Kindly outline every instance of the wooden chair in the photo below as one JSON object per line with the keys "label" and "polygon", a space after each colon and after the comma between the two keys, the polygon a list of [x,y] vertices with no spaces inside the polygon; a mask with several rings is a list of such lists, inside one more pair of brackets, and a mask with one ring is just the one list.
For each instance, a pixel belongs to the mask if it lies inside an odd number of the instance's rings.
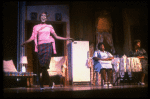
{"label": "wooden chair", "polygon": [[49,77],[50,75],[50,81],[51,83],[55,83],[55,85],[59,85],[64,86],[66,85],[66,78],[67,74],[66,76],[67,66],[67,56],[59,56],[57,57],[51,57],[50,66],[49,64],[50,68],[49,70],[48,68]]}

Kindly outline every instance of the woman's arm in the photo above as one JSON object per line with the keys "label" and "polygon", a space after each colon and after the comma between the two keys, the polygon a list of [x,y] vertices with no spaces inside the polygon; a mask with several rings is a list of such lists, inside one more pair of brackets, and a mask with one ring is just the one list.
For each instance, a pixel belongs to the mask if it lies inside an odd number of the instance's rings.
{"label": "woman's arm", "polygon": [[115,58],[113,57],[109,57],[111,58],[100,59],[104,61],[109,61]]}
{"label": "woman's arm", "polygon": [[107,61],[114,59],[114,57],[109,57],[111,58],[107,58],[104,60],[109,60]]}
{"label": "woman's arm", "polygon": [[147,56],[147,52],[143,49],[142,49],[139,51],[143,54],[139,54],[138,56],[135,56],[140,59],[149,58]]}
{"label": "woman's arm", "polygon": [[93,57],[93,59],[97,61],[100,60],[105,61],[109,61],[115,58],[113,57],[102,59],[97,57]]}
{"label": "woman's arm", "polygon": [[92,58],[96,61],[101,60],[101,58],[95,57]]}
{"label": "woman's arm", "polygon": [[33,39],[29,39],[27,40],[20,45],[23,46],[27,43],[31,42]]}
{"label": "woman's arm", "polygon": [[142,59],[146,57],[143,56],[137,56],[137,58]]}
{"label": "woman's arm", "polygon": [[58,36],[54,31],[53,33],[51,33],[55,39],[62,40],[73,40],[73,38],[68,37],[66,38]]}
{"label": "woman's arm", "polygon": [[[34,26],[33,29],[31,37],[27,40],[21,44],[22,47],[27,43],[31,42],[33,39],[34,41],[37,36],[36,26]],[[37,40],[37,39],[36,38],[36,40]]]}

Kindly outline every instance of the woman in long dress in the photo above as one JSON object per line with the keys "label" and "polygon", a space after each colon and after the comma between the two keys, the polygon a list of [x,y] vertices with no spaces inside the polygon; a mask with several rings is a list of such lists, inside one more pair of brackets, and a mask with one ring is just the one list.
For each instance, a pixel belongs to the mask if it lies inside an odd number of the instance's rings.
{"label": "woman in long dress", "polygon": [[[40,78],[40,83],[40,87],[43,88],[44,78],[48,73],[47,68],[48,70],[51,58],[52,53],[56,54],[57,52],[56,53],[55,43],[55,39],[62,40],[73,40],[73,39],[68,37],[68,38],[61,37],[56,34],[54,29],[52,25],[48,24],[46,24],[47,18],[47,17],[46,13],[42,13],[41,16],[41,23],[36,25],[33,27],[33,31],[31,37],[22,44],[23,47],[26,43],[32,42],[30,41],[34,40],[35,46],[35,51],[38,55],[39,64],[40,64],[39,68],[37,68],[41,71],[37,73],[38,77],[39,78]],[[40,72],[42,73],[42,77],[41,78],[39,76],[40,76]],[[51,82],[50,84],[49,82],[49,86],[52,86]],[[50,83],[50,77],[48,77],[49,81]]]}

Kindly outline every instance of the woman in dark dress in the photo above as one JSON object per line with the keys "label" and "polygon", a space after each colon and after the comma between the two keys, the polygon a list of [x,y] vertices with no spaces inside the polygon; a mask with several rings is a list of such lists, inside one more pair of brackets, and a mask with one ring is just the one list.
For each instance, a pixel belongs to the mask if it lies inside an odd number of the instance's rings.
{"label": "woman in dark dress", "polygon": [[[131,57],[135,57],[139,58],[142,66],[142,72],[140,74],[141,78],[140,76],[140,80],[139,84],[141,85],[145,85],[144,81],[145,75],[146,74],[148,73],[148,61],[147,52],[142,48],[141,47],[141,41],[139,40],[135,40],[134,43],[134,49],[135,50],[131,51],[129,56]],[[134,75],[135,74],[131,75],[134,76]]]}

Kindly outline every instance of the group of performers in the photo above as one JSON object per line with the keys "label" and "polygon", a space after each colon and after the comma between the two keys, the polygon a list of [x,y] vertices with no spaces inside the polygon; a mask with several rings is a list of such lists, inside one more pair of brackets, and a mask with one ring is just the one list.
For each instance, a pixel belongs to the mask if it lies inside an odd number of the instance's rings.
{"label": "group of performers", "polygon": [[[115,58],[113,56],[110,52],[106,51],[105,50],[104,44],[103,43],[99,43],[98,46],[98,50],[94,52],[93,56],[94,62],[94,67],[95,71],[99,72],[99,74],[100,72],[104,80],[104,85],[102,86],[107,87],[107,86],[111,87],[113,86],[110,81],[111,81],[112,73],[112,67],[111,60]],[[135,57],[139,58],[142,66],[142,72],[140,72],[140,76],[139,74],[140,78],[139,85],[145,85],[144,81],[145,75],[146,74],[148,73],[148,63],[147,59],[148,61],[147,52],[142,48],[141,47],[141,41],[139,40],[135,40],[134,43],[134,50],[129,52],[129,57]],[[133,71],[132,73],[132,77],[135,77],[135,73]],[[106,80],[106,72],[108,76],[108,80]]]}
{"label": "group of performers", "polygon": [[[46,24],[47,17],[46,13],[42,13],[40,19],[41,19],[41,23],[33,27],[33,31],[31,37],[27,40],[24,42],[23,42],[22,46],[26,45],[25,44],[30,42],[34,40],[35,46],[35,52],[36,52],[38,57],[39,63],[38,70],[39,68],[40,72],[38,72],[37,77],[41,80],[39,80],[41,89],[42,88],[44,88],[43,85],[44,79],[47,74],[47,70],[49,67],[50,61],[52,54],[56,54],[57,52],[56,53],[55,43],[55,39],[62,40],[73,40],[73,39],[68,37],[68,38],[58,36],[55,32],[55,31],[52,25],[50,25]],[[112,54],[110,52],[106,51],[105,50],[105,46],[103,43],[99,43],[98,46],[98,50],[94,52],[93,56],[94,64],[95,67],[94,68],[95,70],[102,74],[102,76],[104,79],[104,84],[105,88],[107,86],[111,87],[113,86],[110,82],[112,75],[112,66],[110,61],[114,58]],[[145,50],[140,48],[141,41],[135,41],[135,49],[131,52],[130,56],[134,56],[139,58],[141,61],[142,65],[141,82],[140,84],[142,85],[146,84],[144,82],[145,73],[147,73],[147,67],[148,69],[146,58],[147,60],[147,54]],[[108,75],[108,81],[106,78],[106,72]],[[40,79],[40,73],[42,73],[42,77]],[[52,83],[50,83],[49,84],[49,86],[52,87]],[[51,77],[47,78],[49,81],[50,82],[50,78]]]}

